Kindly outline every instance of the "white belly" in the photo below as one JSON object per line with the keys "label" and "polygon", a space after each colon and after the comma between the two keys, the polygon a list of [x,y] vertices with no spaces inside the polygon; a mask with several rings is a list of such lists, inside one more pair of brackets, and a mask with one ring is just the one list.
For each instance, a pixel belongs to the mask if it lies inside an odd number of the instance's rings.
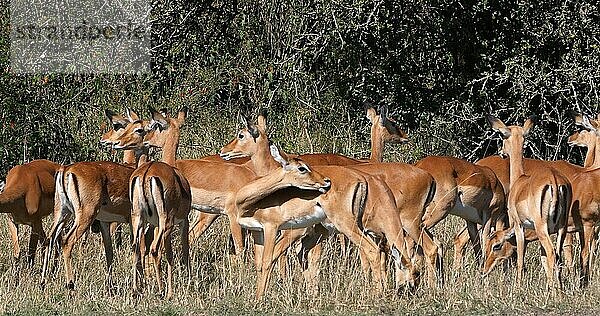
{"label": "white belly", "polygon": [[456,215],[468,221],[480,224],[482,224],[483,219],[480,218],[479,211],[475,208],[470,205],[463,203],[461,196],[463,194],[459,194],[456,199],[455,205],[450,212],[450,214]]}
{"label": "white belly", "polygon": [[258,231],[262,231],[263,229],[263,225],[253,217],[242,217],[238,219],[238,224],[244,228],[250,230]]}
{"label": "white belly", "polygon": [[279,229],[292,229],[303,228],[308,227],[314,225],[323,221],[326,217],[325,213],[322,207],[316,205],[313,209],[312,213],[297,217],[291,219],[284,223],[279,226]]}

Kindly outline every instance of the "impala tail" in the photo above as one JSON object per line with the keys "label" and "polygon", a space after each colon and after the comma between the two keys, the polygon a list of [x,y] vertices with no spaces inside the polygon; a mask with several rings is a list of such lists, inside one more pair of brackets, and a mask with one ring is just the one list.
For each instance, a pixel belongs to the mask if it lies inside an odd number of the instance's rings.
{"label": "impala tail", "polygon": [[65,179],[65,172],[64,168],[60,168],[56,174],[55,191],[55,203],[59,204],[59,209],[55,209],[55,212],[59,210],[60,217],[70,216],[70,215],[74,214],[74,209],[73,200],[69,195],[69,190],[73,190],[78,205],[79,199],[77,189],[77,181],[75,176],[71,173],[67,174],[68,179]]}
{"label": "impala tail", "polygon": [[355,187],[353,195],[352,208],[353,213],[356,217],[356,222],[358,227],[361,232],[366,232],[363,223],[362,219],[364,214],[368,192],[367,183],[359,182]]}

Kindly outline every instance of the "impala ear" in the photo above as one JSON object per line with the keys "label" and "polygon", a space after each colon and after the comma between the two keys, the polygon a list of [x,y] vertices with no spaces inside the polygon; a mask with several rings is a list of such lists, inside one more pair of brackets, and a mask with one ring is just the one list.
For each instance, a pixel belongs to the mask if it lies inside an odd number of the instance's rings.
{"label": "impala ear", "polygon": [[487,115],[486,117],[488,122],[493,130],[501,134],[501,136],[505,139],[511,136],[511,132],[501,120],[491,115]]}
{"label": "impala ear", "polygon": [[167,119],[159,112],[150,106],[149,105],[149,109],[152,118],[148,126],[148,129],[156,129],[163,130],[167,129],[169,125]]}
{"label": "impala ear", "polygon": [[366,115],[370,122],[373,123],[377,115],[376,110],[372,107],[368,107],[366,110]]}
{"label": "impala ear", "polygon": [[159,111],[165,118],[169,117],[168,109],[164,107],[159,110]]}
{"label": "impala ear", "polygon": [[179,127],[181,127],[185,124],[185,120],[187,117],[189,109],[187,106],[184,106],[178,113],[177,120],[178,125],[179,123]]}
{"label": "impala ear", "polygon": [[256,142],[256,140],[259,136],[259,132],[257,128],[253,125],[251,124],[249,118],[243,115],[242,116],[242,120],[247,129],[250,134],[254,139]]}
{"label": "impala ear", "polygon": [[586,115],[581,114],[577,114],[575,117],[575,124],[581,126],[587,130],[592,131],[596,131],[597,129],[597,122],[590,120],[588,116]]}
{"label": "impala ear", "polygon": [[380,107],[380,111],[379,116],[380,116],[380,120],[379,122],[383,127],[388,120],[387,116],[388,114],[388,110],[387,105],[384,105]]}
{"label": "impala ear", "polygon": [[532,115],[526,120],[523,126],[523,130],[524,130],[523,136],[526,137],[528,136],[532,128],[536,125],[538,120],[537,117],[538,116]]}
{"label": "impala ear", "polygon": [[4,181],[0,181],[0,193],[4,191],[5,187],[5,183]]}
{"label": "impala ear", "polygon": [[120,115],[112,111],[113,110],[106,109],[105,112],[105,116],[107,117],[108,121],[112,126],[114,130],[119,130],[117,129],[125,128],[129,123],[127,120]]}
{"label": "impala ear", "polygon": [[131,122],[137,121],[140,120],[140,119],[137,113],[131,109],[129,108],[127,108],[126,111],[127,119]]}
{"label": "impala ear", "polygon": [[265,131],[266,131],[267,127],[266,124],[267,126],[266,118],[267,120],[267,111],[265,108],[261,108],[263,109],[260,109],[259,114],[257,120],[257,125]]}
{"label": "impala ear", "polygon": [[288,162],[282,157],[280,152],[277,146],[275,145],[270,145],[270,152],[275,161],[279,163],[284,169],[288,166]]}

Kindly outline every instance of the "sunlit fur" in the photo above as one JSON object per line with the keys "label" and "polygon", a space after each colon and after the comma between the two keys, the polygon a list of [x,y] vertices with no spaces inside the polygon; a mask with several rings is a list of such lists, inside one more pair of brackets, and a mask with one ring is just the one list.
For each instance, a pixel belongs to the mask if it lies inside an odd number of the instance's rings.
{"label": "sunlit fur", "polygon": [[45,241],[46,235],[42,226],[42,220],[52,213],[54,205],[54,194],[55,190],[54,179],[55,173],[61,166],[48,160],[35,160],[26,164],[16,166],[10,169],[7,175],[4,191],[0,194],[0,213],[8,213],[9,217],[8,224],[13,246],[13,254],[16,259],[20,256],[20,248],[18,238],[17,224],[24,224],[32,227],[27,254],[27,260],[29,265],[33,264],[38,241]]}
{"label": "sunlit fur", "polygon": [[[402,195],[392,196],[388,204],[382,203],[380,207],[373,207],[365,216],[370,220],[364,219],[365,229],[381,235],[382,230],[393,229],[386,226],[385,222],[398,217],[402,226],[417,240],[421,240],[432,272],[429,276],[433,278],[442,274],[440,270],[441,266],[437,245],[433,241],[428,233],[422,234],[421,218],[424,207],[433,191],[433,179],[426,172],[406,164],[388,164],[382,165],[358,164],[353,171],[364,177],[370,188],[368,202],[372,199],[376,200],[391,192],[403,192]],[[255,169],[268,169],[272,161],[266,161],[259,157],[267,157],[268,147],[268,142],[260,142],[259,139],[267,138],[262,128],[258,127],[256,129],[260,134],[255,142],[244,144],[245,149],[236,149],[234,145],[237,141],[233,141],[222,151],[222,155],[230,151],[245,152],[255,153],[250,157]],[[332,178],[333,186],[337,187],[333,178],[339,174],[348,176],[348,169],[337,166],[331,166],[326,175]],[[339,221],[346,220],[345,226],[354,221],[352,214],[342,212],[336,215]],[[382,273],[381,267],[364,266]],[[395,236],[399,234],[388,230],[385,236]],[[372,259],[365,255],[365,261],[372,263]],[[315,168],[325,168],[325,166],[311,165]],[[414,189],[407,189],[408,181]],[[388,189],[376,189],[380,185],[384,186]],[[342,176],[338,181],[349,181],[348,179],[342,180]],[[401,202],[400,206],[396,205],[396,201]],[[378,177],[373,177],[368,173],[372,173]],[[294,232],[285,232],[291,236]],[[298,239],[301,234],[295,235]],[[366,168],[364,171],[358,168]],[[400,226],[396,226],[396,232]],[[286,237],[287,240],[294,240]],[[404,249],[404,246],[398,248]],[[390,187],[386,186],[391,183]],[[386,180],[385,184],[382,180]]]}
{"label": "sunlit fur", "polygon": [[[542,255],[543,266],[546,271],[547,286],[553,290],[555,284],[561,287],[561,266],[555,264],[562,254],[562,247],[567,226],[567,218],[571,204],[572,190],[569,180],[559,172],[551,168],[540,168],[524,173],[523,152],[524,139],[529,133],[534,124],[534,120],[528,119],[523,126],[507,126],[501,121],[489,115],[488,120],[493,129],[503,137],[503,152],[509,156],[510,190],[508,194],[508,212],[511,224],[507,230],[515,230],[517,249],[517,284],[521,285],[524,261],[525,243],[524,228],[526,227],[534,229],[543,248]],[[549,234],[558,233],[556,247],[553,247]]]}

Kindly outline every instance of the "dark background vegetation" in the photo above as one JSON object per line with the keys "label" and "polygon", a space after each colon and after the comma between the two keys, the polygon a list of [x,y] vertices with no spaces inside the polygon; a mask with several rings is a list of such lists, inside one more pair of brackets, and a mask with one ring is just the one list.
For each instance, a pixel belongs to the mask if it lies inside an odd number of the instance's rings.
{"label": "dark background vegetation", "polygon": [[571,153],[564,138],[574,130],[567,110],[596,112],[599,102],[597,85],[600,77],[600,14],[596,1],[451,1],[315,1],[305,0],[279,1],[213,0],[197,1],[153,1],[152,23],[153,59],[151,73],[140,75],[67,75],[51,74],[17,75],[10,73],[9,4],[2,0],[0,5],[0,176],[4,176],[10,167],[37,158],[46,158],[62,163],[100,159],[116,159],[113,154],[99,149],[96,144],[101,132],[102,110],[108,108],[121,111],[127,106],[138,110],[147,117],[146,106],[167,107],[173,112],[184,106],[190,107],[189,123],[183,135],[180,157],[197,157],[215,152],[233,135],[239,110],[255,112],[260,106],[269,109],[272,137],[290,152],[333,151],[360,157],[368,156],[368,124],[362,109],[364,101],[387,106],[411,134],[413,142],[404,148],[393,148],[387,159],[412,162],[426,155],[437,154],[455,155],[473,161],[496,152],[497,145],[482,116],[491,112],[510,123],[521,123],[531,113],[542,118],[526,153],[539,158],[581,160],[580,152]]}

